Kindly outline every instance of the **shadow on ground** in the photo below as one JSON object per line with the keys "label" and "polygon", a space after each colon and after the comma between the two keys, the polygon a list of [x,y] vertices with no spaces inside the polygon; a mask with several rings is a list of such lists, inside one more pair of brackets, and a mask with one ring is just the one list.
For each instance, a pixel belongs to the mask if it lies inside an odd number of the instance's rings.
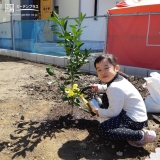
{"label": "shadow on ground", "polygon": [[[51,138],[49,139],[56,138],[55,135],[55,133],[65,132],[61,130],[64,129],[70,129],[75,130],[73,129],[86,130],[84,129],[90,130],[90,128],[94,125],[95,128],[99,123],[100,122],[93,120],[92,122],[91,120],[79,119],[78,120],[74,119],[73,118],[70,114],[67,115],[58,117],[60,118],[56,120],[46,120],[39,122],[40,121],[36,121],[22,122],[24,121],[17,122],[17,130],[15,130],[14,134],[11,134],[10,137],[12,141],[12,143],[9,147],[11,151],[15,153],[12,158],[14,159],[15,157],[19,156],[26,157],[26,152],[28,151],[32,152],[37,145],[44,139],[48,137]],[[1,145],[1,150],[3,150],[3,147],[9,143],[7,142],[3,142],[4,145]]]}
{"label": "shadow on ground", "polygon": [[96,120],[76,119],[69,114],[65,115],[66,116],[61,116],[55,120],[33,121],[26,122],[22,121],[16,123],[17,129],[14,133],[10,135],[10,140],[11,138],[12,142],[9,146],[9,142],[4,142],[0,144],[0,152],[7,146],[11,150],[13,154],[12,159],[13,159],[19,156],[26,157],[26,151],[32,152],[39,143],[44,139],[48,137],[51,139],[55,138],[55,133],[65,132],[61,129],[65,129],[73,131],[74,130],[78,130],[79,133],[83,130],[87,130],[89,134],[83,141],[77,140],[69,140],[61,145],[58,151],[58,154],[61,159],[68,160],[74,160],[82,158],[91,159],[104,159],[111,160],[119,158],[115,153],[119,151],[123,152],[123,156],[120,158],[136,158],[146,156],[150,154],[143,148],[139,149],[129,146],[128,146],[127,142],[123,141],[116,141],[118,142],[110,141],[106,141],[98,136],[97,129],[99,122]]}

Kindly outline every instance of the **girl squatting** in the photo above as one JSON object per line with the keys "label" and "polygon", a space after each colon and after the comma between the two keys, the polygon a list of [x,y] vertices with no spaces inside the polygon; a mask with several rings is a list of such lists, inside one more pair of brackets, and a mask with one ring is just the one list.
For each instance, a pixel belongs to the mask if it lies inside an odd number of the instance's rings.
{"label": "girl squatting", "polygon": [[105,94],[102,99],[103,104],[104,108],[95,109],[94,112],[98,116],[102,118],[108,119],[100,124],[98,129],[101,136],[107,139],[116,140],[127,140],[130,145],[137,147],[142,147],[148,143],[155,141],[156,137],[155,131],[151,130],[142,130],[143,128],[148,126],[148,120],[146,108],[142,97],[138,91],[128,80],[121,76],[118,72],[120,68],[114,55],[110,54],[104,54],[97,57],[94,63],[98,77],[104,84],[91,84],[92,92],[100,92]]}

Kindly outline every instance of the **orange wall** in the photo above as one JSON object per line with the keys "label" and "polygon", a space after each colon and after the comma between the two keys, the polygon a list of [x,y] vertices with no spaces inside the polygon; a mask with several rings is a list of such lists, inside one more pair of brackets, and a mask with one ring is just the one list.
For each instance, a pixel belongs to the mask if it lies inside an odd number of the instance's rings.
{"label": "orange wall", "polygon": [[159,18],[160,20],[160,15],[145,15],[143,16],[112,16],[110,17],[108,22],[107,51],[110,53],[114,54],[118,59],[118,63],[122,65],[138,67],[145,68],[156,69],[160,70],[160,38],[159,34],[160,28],[160,23]]}
{"label": "orange wall", "polygon": [[137,13],[152,12],[159,12],[160,10],[160,4],[154,4],[152,5],[137,6],[122,7],[117,7],[109,9],[108,12],[110,14],[126,14]]}

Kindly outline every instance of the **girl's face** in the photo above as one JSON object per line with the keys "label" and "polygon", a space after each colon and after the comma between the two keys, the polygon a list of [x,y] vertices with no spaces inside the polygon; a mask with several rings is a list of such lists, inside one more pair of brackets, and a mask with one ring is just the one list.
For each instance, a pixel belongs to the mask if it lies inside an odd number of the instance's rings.
{"label": "girl's face", "polygon": [[119,65],[116,65],[115,67],[111,64],[109,63],[107,59],[103,59],[103,60],[96,64],[96,69],[98,77],[102,82],[107,83],[113,79],[118,71],[119,71]]}

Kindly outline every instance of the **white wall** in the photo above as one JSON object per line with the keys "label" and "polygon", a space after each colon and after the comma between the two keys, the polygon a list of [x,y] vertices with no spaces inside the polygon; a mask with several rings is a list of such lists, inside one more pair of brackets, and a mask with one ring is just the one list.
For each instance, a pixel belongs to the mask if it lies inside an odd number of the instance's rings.
{"label": "white wall", "polygon": [[55,6],[59,6],[59,0],[53,0],[54,7]]}
{"label": "white wall", "polygon": [[[54,6],[59,6],[59,16],[62,17],[67,17],[65,16],[73,17],[77,17],[79,16],[79,12],[83,12],[82,13],[87,15],[85,16],[94,16],[94,6],[95,0],[54,0]],[[107,14],[108,9],[109,9],[116,6],[116,3],[122,1],[120,0],[98,0],[98,15],[102,15]],[[79,10],[80,8],[80,11]]]}
{"label": "white wall", "polygon": [[[71,18],[80,16],[79,15],[79,0],[58,0],[59,10],[59,16],[60,18],[68,16]],[[58,2],[54,3],[57,4],[57,3]]]}
{"label": "white wall", "polygon": [[[120,0],[98,0],[98,10],[97,14],[100,15],[108,14],[107,13],[108,9],[109,9],[116,6],[116,3],[122,1]],[[82,13],[87,15],[88,16],[94,16],[94,6],[95,0],[79,0],[81,1],[81,5],[80,9]]]}
{"label": "white wall", "polygon": [[116,3],[122,1],[120,0],[97,0],[99,1],[98,6],[98,15],[102,15],[107,14],[107,11],[112,8],[116,6]]}
{"label": "white wall", "polygon": [[2,0],[2,4],[0,6],[0,22],[4,22],[5,23],[0,23],[0,38],[11,38],[11,29],[9,28],[11,28],[10,24],[9,20],[10,22],[10,15],[7,15],[7,13],[5,13],[5,4],[9,4],[9,0]]}
{"label": "white wall", "polygon": [[[59,17],[64,17],[69,16],[70,18],[73,17],[77,17],[79,16],[79,12],[81,12],[84,14],[86,14],[86,17],[94,16],[94,10],[95,0],[55,0],[54,3],[55,6],[59,6]],[[87,28],[84,28],[84,31],[82,37],[81,35],[81,39],[85,40],[94,41],[104,41],[106,36],[105,34],[106,32],[106,18],[104,17],[100,18],[96,19],[98,20],[94,20],[94,18],[86,18],[83,22],[83,26],[87,26]],[[98,4],[97,15],[105,15],[109,9],[116,6],[116,3],[122,1],[120,0],[98,0]],[[70,20],[69,22],[70,24],[74,23],[74,21]]]}
{"label": "white wall", "polygon": [[[87,18],[83,21],[83,25],[87,27],[82,30],[84,31],[81,37],[82,40],[97,41],[105,41],[106,35],[105,36],[106,30],[106,20],[108,20],[104,17],[100,17],[96,20],[93,19],[95,18]],[[107,11],[111,8],[116,6],[116,3],[122,1],[120,0],[98,0],[98,6],[97,15],[103,15],[107,14]],[[80,9],[83,14],[86,14],[86,17],[94,16],[94,6],[95,0],[79,0],[81,1],[81,5]]]}
{"label": "white wall", "polygon": [[10,16],[5,13],[5,4],[9,4],[9,0],[2,0],[2,4],[0,6],[0,22],[10,21]]}
{"label": "white wall", "polygon": [[94,0],[80,0],[81,5],[80,8],[81,12],[84,14],[86,14],[86,16],[94,16]]}
{"label": "white wall", "polygon": [[[0,6],[1,7],[0,12],[0,22],[6,22],[4,23],[0,23],[0,38],[11,38],[11,23],[9,21],[11,20],[11,16],[10,14],[5,12],[5,4],[10,4],[10,0],[2,0],[3,5]],[[16,12],[17,8],[16,9],[17,5],[20,5],[20,0],[11,0],[11,4],[14,4],[14,13],[12,13],[12,19],[15,20],[21,20],[21,12],[17,11]]]}

